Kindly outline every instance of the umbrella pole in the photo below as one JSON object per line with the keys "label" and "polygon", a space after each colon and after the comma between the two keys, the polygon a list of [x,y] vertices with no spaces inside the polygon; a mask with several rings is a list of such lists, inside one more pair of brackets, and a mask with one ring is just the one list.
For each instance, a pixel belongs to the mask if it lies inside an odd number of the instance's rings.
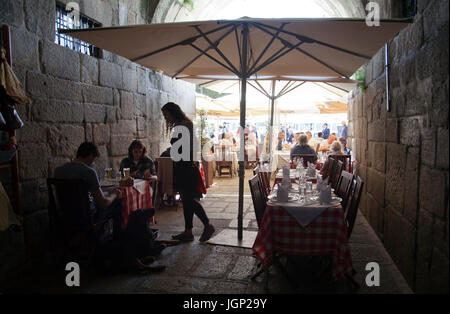
{"label": "umbrella pole", "polygon": [[241,138],[240,147],[239,170],[239,196],[238,219],[238,241],[241,241],[243,237],[243,201],[244,183],[245,171],[244,166],[245,144],[244,136],[245,130],[246,104],[246,90],[248,66],[247,62],[248,50],[247,42],[248,40],[248,25],[245,23],[243,23],[242,38],[242,51],[241,56],[242,60],[241,65],[242,65],[241,72],[241,91],[240,114]]}
{"label": "umbrella pole", "polygon": [[270,99],[271,101],[271,106],[270,121],[269,132],[270,136],[269,143],[269,166],[271,170],[272,168],[273,156],[272,151],[273,147],[273,134],[274,112],[275,92],[275,87],[276,81],[274,80],[272,80],[272,95]]}

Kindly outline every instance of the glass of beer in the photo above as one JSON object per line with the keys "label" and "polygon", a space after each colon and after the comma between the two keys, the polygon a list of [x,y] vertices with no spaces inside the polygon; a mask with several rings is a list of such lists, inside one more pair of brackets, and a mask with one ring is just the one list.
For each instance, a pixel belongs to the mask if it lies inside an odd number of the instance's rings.
{"label": "glass of beer", "polygon": [[109,180],[113,179],[113,169],[111,168],[106,168],[105,171],[105,175],[107,180]]}
{"label": "glass of beer", "polygon": [[125,178],[130,177],[130,168],[123,168],[123,177]]}

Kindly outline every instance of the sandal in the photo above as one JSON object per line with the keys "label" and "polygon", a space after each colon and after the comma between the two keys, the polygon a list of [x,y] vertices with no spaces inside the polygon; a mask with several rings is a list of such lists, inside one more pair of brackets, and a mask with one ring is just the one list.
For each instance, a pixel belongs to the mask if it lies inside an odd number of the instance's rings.
{"label": "sandal", "polygon": [[187,234],[183,232],[177,235],[173,235],[172,238],[174,240],[179,240],[181,242],[190,242],[194,240],[194,236],[192,235],[187,235]]}

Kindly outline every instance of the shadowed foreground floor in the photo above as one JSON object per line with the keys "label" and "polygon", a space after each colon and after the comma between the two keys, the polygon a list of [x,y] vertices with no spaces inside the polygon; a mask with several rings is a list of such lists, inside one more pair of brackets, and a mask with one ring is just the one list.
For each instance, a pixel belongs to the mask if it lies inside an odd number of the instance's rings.
{"label": "shadowed foreground floor", "polygon": [[[147,274],[128,273],[106,276],[100,276],[81,269],[81,287],[67,287],[64,282],[67,272],[63,269],[57,270],[44,266],[39,269],[34,268],[32,273],[22,276],[20,281],[10,283],[11,288],[5,292],[74,293],[139,293],[236,294],[266,293],[263,287],[263,274],[254,281],[250,280],[250,276],[257,268],[257,261],[252,255],[251,249],[198,243],[198,239],[202,231],[201,221],[194,217],[194,241],[165,249],[158,258],[159,262],[167,265],[167,269],[161,273]],[[396,294],[411,293],[411,290],[377,237],[362,214],[358,214],[350,244],[354,268],[357,272],[354,278],[362,286],[357,293],[379,293]],[[225,176],[221,178],[215,178],[215,184],[208,189],[208,194],[202,201],[209,217],[216,228],[216,234],[226,228],[235,230],[237,236],[238,188],[238,177],[230,178]],[[350,285],[344,280],[332,284],[312,278],[300,270],[298,265],[289,268],[291,276],[299,285],[295,290],[276,267],[271,267],[269,278],[269,293],[351,293]],[[157,225],[153,227],[160,229],[158,240],[170,239],[170,235],[183,230],[184,222],[181,205],[177,208],[163,208],[156,212]],[[247,181],[251,176],[251,171],[247,170],[245,180],[244,211],[244,230],[258,231]],[[368,273],[365,268],[368,262],[377,262],[380,266],[380,287],[368,287],[365,283],[365,277]]]}

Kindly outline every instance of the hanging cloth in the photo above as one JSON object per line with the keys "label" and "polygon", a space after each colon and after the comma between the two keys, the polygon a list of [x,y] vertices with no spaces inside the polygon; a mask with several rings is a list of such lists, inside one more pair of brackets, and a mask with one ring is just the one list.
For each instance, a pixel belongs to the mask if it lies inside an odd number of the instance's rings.
{"label": "hanging cloth", "polygon": [[31,104],[31,98],[27,97],[23,86],[18,79],[8,63],[5,56],[6,52],[4,49],[1,49],[0,77],[0,84],[5,88],[7,95],[11,97],[17,104]]}

